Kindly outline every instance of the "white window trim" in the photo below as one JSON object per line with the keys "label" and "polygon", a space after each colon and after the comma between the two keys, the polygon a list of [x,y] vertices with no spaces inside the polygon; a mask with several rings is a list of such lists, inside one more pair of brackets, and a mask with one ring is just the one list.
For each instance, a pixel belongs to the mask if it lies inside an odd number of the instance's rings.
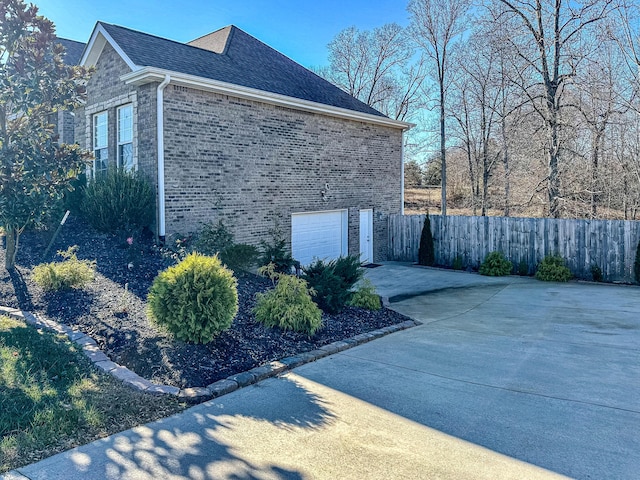
{"label": "white window trim", "polygon": [[[91,174],[91,178],[95,178],[96,170],[96,161],[95,154],[96,150],[101,149],[107,149],[107,163],[109,159],[109,119],[108,110],[104,110],[99,112],[92,114],[92,151],[94,155],[93,166]],[[105,119],[106,135],[106,144],[102,146],[96,145],[97,137],[97,119],[104,114]]]}
{"label": "white window trim", "polygon": [[[134,147],[134,108],[133,103],[129,103],[120,106],[116,108],[116,151],[117,163],[118,167],[123,167],[123,165],[120,153],[120,148],[122,145],[131,144],[132,152],[132,170],[136,171],[138,167],[137,164],[137,158],[135,154]],[[120,142],[120,112],[126,108],[130,108],[131,112],[131,139],[126,142]]]}
{"label": "white window trim", "polygon": [[[138,154],[137,150],[138,140],[138,124],[136,120],[137,116],[137,111],[138,105],[136,91],[118,96],[107,101],[105,101],[85,106],[85,133],[84,140],[86,149],[93,152],[93,115],[108,110],[124,105],[129,104],[133,104],[133,143],[134,163],[138,169]],[[88,164],[86,171],[88,179],[92,178],[92,166]]]}

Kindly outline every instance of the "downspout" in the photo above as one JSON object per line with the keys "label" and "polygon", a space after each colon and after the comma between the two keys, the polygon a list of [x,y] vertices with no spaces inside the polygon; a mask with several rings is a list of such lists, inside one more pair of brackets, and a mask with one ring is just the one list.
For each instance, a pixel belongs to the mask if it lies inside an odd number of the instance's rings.
{"label": "downspout", "polygon": [[404,192],[405,188],[404,161],[404,134],[405,130],[403,129],[401,132],[401,176],[401,215],[404,215],[405,211],[404,206]]}
{"label": "downspout", "polygon": [[169,83],[171,79],[169,75],[165,75],[164,80],[157,86],[157,152],[158,190],[158,235],[160,242],[164,243],[166,234],[165,205],[165,175],[164,152],[164,129],[163,100],[164,96],[163,93],[165,88]]}

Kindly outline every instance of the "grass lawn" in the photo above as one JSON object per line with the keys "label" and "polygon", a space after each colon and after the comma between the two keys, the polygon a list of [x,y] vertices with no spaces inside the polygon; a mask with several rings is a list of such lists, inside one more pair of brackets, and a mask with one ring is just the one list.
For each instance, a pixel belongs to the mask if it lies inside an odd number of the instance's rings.
{"label": "grass lawn", "polygon": [[96,370],[78,348],[64,337],[34,329],[23,322],[0,316],[0,473],[31,463],[56,453],[150,421],[168,416],[185,408],[185,404],[170,396],[153,396],[132,390],[113,378]]}

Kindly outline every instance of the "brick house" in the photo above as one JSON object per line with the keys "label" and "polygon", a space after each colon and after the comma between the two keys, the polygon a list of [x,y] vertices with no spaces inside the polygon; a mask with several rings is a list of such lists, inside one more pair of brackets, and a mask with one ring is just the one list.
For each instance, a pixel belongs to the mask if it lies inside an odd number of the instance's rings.
{"label": "brick house", "polygon": [[87,86],[88,98],[85,107],[75,112],[75,141],[95,154],[93,173],[115,163],[142,172],[157,189],[157,234],[161,236],[198,230],[202,223],[222,219],[235,235],[236,242],[258,244],[278,224],[294,255],[303,265],[314,259],[361,253],[364,262],[385,260],[387,253],[387,216],[403,211],[402,158],[403,131],[411,125],[388,118],[233,25],[184,44],[113,25],[98,22],[79,63],[96,69]]}
{"label": "brick house", "polygon": [[[55,131],[58,136],[58,140],[62,143],[72,144],[76,141],[74,131],[74,114],[64,110],[60,110],[50,115],[49,122],[54,126]],[[65,64],[74,65],[78,65],[81,59],[86,44],[72,40],[62,38],[58,38],[56,43],[60,43],[65,48],[64,57]]]}

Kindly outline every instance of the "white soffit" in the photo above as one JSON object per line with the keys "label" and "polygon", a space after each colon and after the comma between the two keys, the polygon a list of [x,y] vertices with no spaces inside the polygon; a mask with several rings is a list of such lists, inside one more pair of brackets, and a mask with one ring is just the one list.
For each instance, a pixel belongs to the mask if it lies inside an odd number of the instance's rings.
{"label": "white soffit", "polygon": [[100,23],[97,23],[95,28],[84,52],[79,65],[86,67],[91,67],[95,66],[106,44],[109,43],[133,72],[140,70],[141,68],[133,62]]}

